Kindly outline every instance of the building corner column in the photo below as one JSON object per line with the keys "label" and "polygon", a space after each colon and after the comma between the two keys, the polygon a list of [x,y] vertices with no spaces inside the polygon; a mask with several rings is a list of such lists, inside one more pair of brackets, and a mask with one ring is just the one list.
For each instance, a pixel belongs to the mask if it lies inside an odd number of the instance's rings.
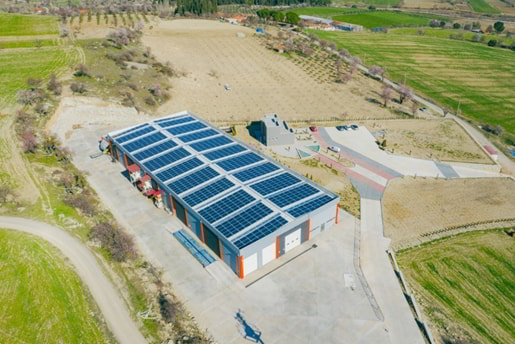
{"label": "building corner column", "polygon": [[335,224],[339,224],[340,222],[340,210],[341,212],[339,204],[336,204],[336,209]]}

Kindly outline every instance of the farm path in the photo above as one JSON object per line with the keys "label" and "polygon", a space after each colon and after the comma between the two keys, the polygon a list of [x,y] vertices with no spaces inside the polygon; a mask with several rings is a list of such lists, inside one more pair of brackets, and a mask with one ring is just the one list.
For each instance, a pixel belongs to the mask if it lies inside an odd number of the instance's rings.
{"label": "farm path", "polygon": [[110,281],[104,274],[94,255],[78,240],[63,230],[45,223],[21,218],[0,216],[0,228],[6,228],[25,232],[42,238],[56,247],[68,258],[75,268],[80,278],[89,289],[92,295],[99,307],[110,329],[121,344],[129,343],[140,344],[146,343],[146,341],[139,331],[138,326],[132,319],[125,303]]}

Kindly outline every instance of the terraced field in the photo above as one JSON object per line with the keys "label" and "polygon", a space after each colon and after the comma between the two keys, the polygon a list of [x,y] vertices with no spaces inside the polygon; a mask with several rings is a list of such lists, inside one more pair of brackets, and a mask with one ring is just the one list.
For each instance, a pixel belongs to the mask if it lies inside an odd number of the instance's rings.
{"label": "terraced field", "polygon": [[434,336],[444,343],[481,343],[502,344],[515,342],[515,272],[513,264],[515,260],[514,239],[499,230],[471,232],[439,240],[397,253],[397,260],[411,288],[415,290],[419,302],[424,309],[424,313],[429,317]]}
{"label": "terraced field", "polygon": [[419,92],[456,111],[459,103],[461,113],[478,121],[503,126],[506,132],[515,135],[515,88],[514,84],[515,70],[515,56],[513,52],[505,49],[493,48],[480,44],[434,37],[388,34],[330,32],[312,31],[322,38],[336,42],[339,48],[346,48],[354,55],[360,56],[366,65],[379,65],[387,68],[390,78],[402,82],[406,77],[406,83]]}
{"label": "terraced field", "polygon": [[352,14],[347,14],[333,17],[334,20],[344,22],[361,25],[367,28],[382,27],[415,26],[428,26],[430,19],[448,20],[448,18],[439,16],[429,15],[408,14],[406,13],[386,11],[369,11],[364,13]]}
{"label": "terraced field", "polygon": [[51,16],[35,16],[12,14],[4,14],[0,13],[0,36],[15,36],[40,35],[55,34],[59,33],[57,17]]}

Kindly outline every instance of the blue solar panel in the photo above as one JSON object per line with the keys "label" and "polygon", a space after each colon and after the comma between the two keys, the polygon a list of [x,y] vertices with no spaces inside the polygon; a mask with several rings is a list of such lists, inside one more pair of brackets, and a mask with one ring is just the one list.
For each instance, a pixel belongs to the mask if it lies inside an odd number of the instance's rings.
{"label": "blue solar panel", "polygon": [[185,191],[201,184],[219,175],[220,174],[211,168],[211,167],[207,167],[190,174],[167,185],[176,193],[180,194]]}
{"label": "blue solar panel", "polygon": [[203,209],[199,213],[207,222],[212,223],[241,208],[247,204],[251,203],[255,198],[242,189],[236,192]]}
{"label": "blue solar panel", "polygon": [[282,226],[288,222],[282,216],[277,216],[247,233],[241,237],[234,241],[234,245],[240,249],[242,249],[247,246],[251,244],[272,233]]}
{"label": "blue solar panel", "polygon": [[269,162],[262,164],[240,172],[235,173],[233,176],[240,180],[240,181],[244,182],[255,178],[269,173],[275,171],[279,169],[279,167]]}
{"label": "blue solar panel", "polygon": [[242,146],[237,144],[238,145],[231,145],[231,146],[220,149],[210,152],[204,154],[204,156],[208,158],[210,160],[215,160],[241,152],[245,150],[246,150],[246,148]]}
{"label": "blue solar panel", "polygon": [[183,118],[175,119],[171,119],[159,122],[156,121],[160,127],[165,128],[180,124],[190,122],[195,120],[194,118],[190,117],[181,117]]}
{"label": "blue solar panel", "polygon": [[256,162],[262,160],[262,158],[256,154],[254,153],[248,153],[242,155],[224,160],[221,161],[216,164],[226,171],[230,171]]}
{"label": "blue solar panel", "polygon": [[173,135],[177,135],[204,128],[206,127],[203,123],[199,122],[195,122],[193,123],[192,123],[175,127],[166,129],[168,131]]}
{"label": "blue solar panel", "polygon": [[299,182],[301,180],[289,173],[284,173],[265,180],[252,185],[250,187],[262,195],[267,195],[284,188]]}
{"label": "blue solar panel", "polygon": [[140,161],[161,153],[174,147],[178,145],[174,142],[175,141],[169,140],[162,143],[156,145],[134,154],[135,159],[139,160]]}
{"label": "blue solar panel", "polygon": [[143,124],[136,126],[121,133],[115,135],[112,137],[119,137],[144,127],[149,126],[149,124],[147,123],[143,123]]}
{"label": "blue solar panel", "polygon": [[151,171],[153,171],[170,164],[185,157],[191,155],[183,148],[178,148],[148,161],[142,164]]}
{"label": "blue solar panel", "polygon": [[205,138],[218,134],[217,130],[212,129],[208,129],[202,131],[184,135],[177,137],[183,142],[188,142]]}
{"label": "blue solar panel", "polygon": [[265,217],[273,212],[272,210],[262,203],[261,202],[246,209],[237,215],[225,221],[217,226],[217,229],[227,238],[228,238],[236,234],[245,228]]}
{"label": "blue solar panel", "polygon": [[183,198],[185,202],[189,204],[192,207],[212,197],[225,191],[234,186],[235,185],[231,181],[224,177],[215,182],[208,185],[188,195]]}
{"label": "blue solar panel", "polygon": [[194,143],[190,145],[192,148],[199,152],[202,151],[213,148],[233,142],[233,141],[228,138],[224,136],[220,136],[213,138]]}
{"label": "blue solar panel", "polygon": [[164,182],[175,177],[195,168],[203,164],[203,162],[197,158],[193,158],[160,172],[155,176]]}
{"label": "blue solar panel", "polygon": [[125,142],[135,138],[146,134],[156,130],[152,127],[149,126],[144,128],[119,137],[115,139],[119,144],[121,144]]}
{"label": "blue solar panel", "polygon": [[141,138],[131,142],[124,145],[123,146],[128,152],[132,152],[136,150],[140,149],[153,144],[166,138],[166,136],[160,132],[157,132]]}
{"label": "blue solar panel", "polygon": [[293,188],[275,195],[268,199],[279,207],[282,208],[288,205],[296,202],[315,194],[319,192],[319,190],[308,184],[303,184]]}
{"label": "blue solar panel", "polygon": [[326,195],[322,195],[311,200],[304,202],[299,205],[298,205],[286,210],[286,211],[294,217],[299,217],[318,208],[331,201],[333,199],[332,198]]}

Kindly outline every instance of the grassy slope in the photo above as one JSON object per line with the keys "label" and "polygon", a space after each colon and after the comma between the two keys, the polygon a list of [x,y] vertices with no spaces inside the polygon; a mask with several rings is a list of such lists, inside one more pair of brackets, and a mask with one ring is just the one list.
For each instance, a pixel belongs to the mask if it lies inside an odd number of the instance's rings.
{"label": "grassy slope", "polygon": [[515,339],[515,304],[513,300],[515,296],[515,268],[512,264],[515,260],[514,241],[501,231],[489,231],[487,232],[472,232],[440,240],[398,253],[397,260],[410,285],[420,297],[426,313],[431,319],[434,325],[441,328],[450,325],[465,330],[473,338],[482,343],[513,343]]}
{"label": "grassy slope", "polygon": [[361,25],[368,28],[379,27],[407,26],[412,25],[423,26],[427,26],[430,20],[434,18],[439,19],[441,18],[437,16],[425,15],[415,15],[396,12],[382,11],[374,11],[370,12],[355,14],[349,14],[333,17],[333,19],[338,21]]}
{"label": "grassy slope", "polygon": [[322,38],[336,42],[339,48],[347,48],[353,54],[365,58],[365,64],[387,67],[389,75],[393,80],[402,81],[406,75],[406,83],[418,91],[435,100],[456,110],[459,101],[461,113],[478,121],[503,126],[508,133],[515,134],[515,119],[513,115],[515,107],[515,89],[513,81],[514,75],[515,59],[512,51],[461,41],[422,36],[364,33],[348,33],[313,31]]}
{"label": "grassy slope", "polygon": [[468,0],[469,5],[475,12],[484,13],[489,13],[496,14],[501,12],[497,9],[493,7],[484,0]]}
{"label": "grassy slope", "polygon": [[0,36],[15,36],[36,35],[57,34],[59,31],[57,17],[51,16],[35,16],[12,14],[4,14],[0,13]]}
{"label": "grassy slope", "polygon": [[[463,34],[464,36],[464,40],[472,41],[472,38],[477,34],[471,31],[450,29],[430,28],[424,28],[424,36],[428,37],[449,38],[450,35]],[[417,35],[418,28],[399,28],[390,30],[390,33],[394,34],[413,35]],[[502,39],[504,43],[508,45],[511,44],[512,40],[511,38],[506,38],[506,36],[500,36],[491,34],[493,35],[485,35],[485,42],[487,42],[491,39]]]}
{"label": "grassy slope", "polygon": [[105,341],[103,331],[97,321],[90,314],[93,309],[89,302],[82,284],[75,272],[65,264],[57,249],[40,239],[20,233],[0,229],[0,299],[0,313],[7,316],[0,317],[0,342],[7,343],[21,342],[30,343],[87,343],[101,343]]}

